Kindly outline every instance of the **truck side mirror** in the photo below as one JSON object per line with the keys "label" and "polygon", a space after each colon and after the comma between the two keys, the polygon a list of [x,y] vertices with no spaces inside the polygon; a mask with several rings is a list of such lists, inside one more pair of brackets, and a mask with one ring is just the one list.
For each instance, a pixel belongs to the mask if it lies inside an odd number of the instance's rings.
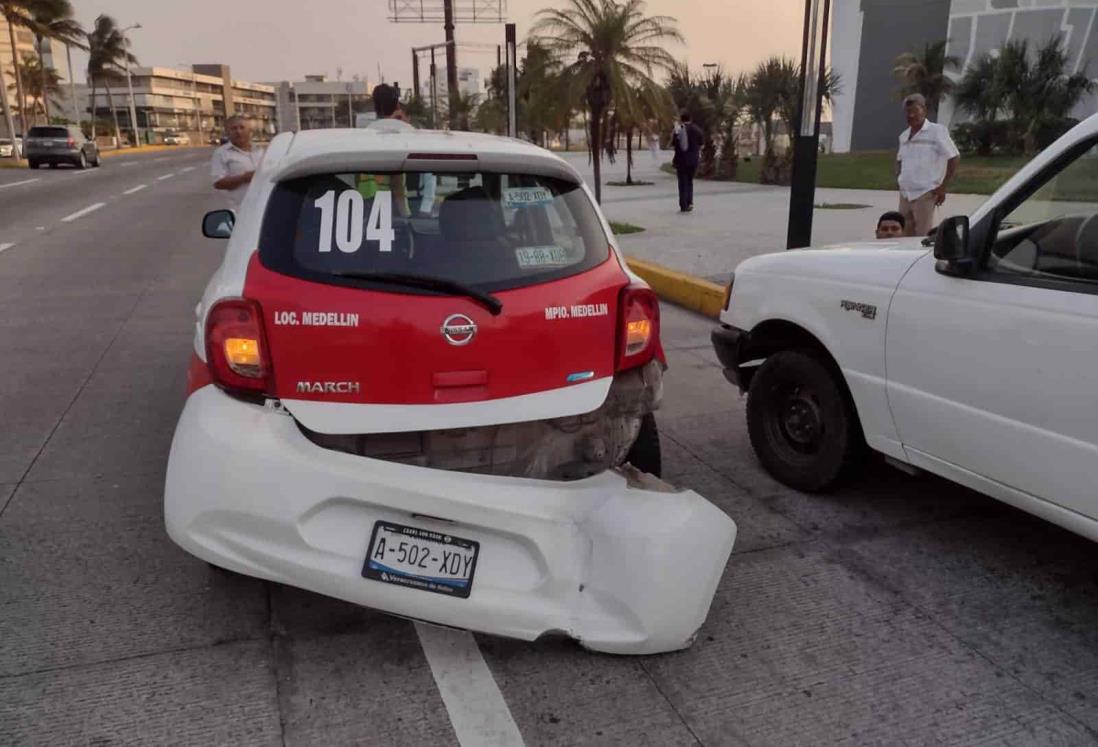
{"label": "truck side mirror", "polygon": [[939,226],[934,236],[934,255],[936,259],[948,262],[954,262],[968,258],[969,228],[969,222],[967,216],[958,216],[946,219]]}
{"label": "truck side mirror", "polygon": [[969,238],[970,230],[968,216],[956,216],[944,220],[939,226],[933,238],[933,250],[934,256],[938,261],[936,267],[937,271],[943,274],[953,276],[964,276],[968,275],[973,263],[970,253]]}
{"label": "truck side mirror", "polygon": [[203,219],[202,226],[203,235],[207,238],[220,239],[230,239],[235,222],[235,213],[231,210],[217,210],[206,213]]}

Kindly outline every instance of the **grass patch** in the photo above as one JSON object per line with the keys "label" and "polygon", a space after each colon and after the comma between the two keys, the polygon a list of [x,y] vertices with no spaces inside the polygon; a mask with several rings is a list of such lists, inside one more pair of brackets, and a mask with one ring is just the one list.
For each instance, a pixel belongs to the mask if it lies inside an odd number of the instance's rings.
{"label": "grass patch", "polygon": [[[892,150],[822,155],[818,164],[817,186],[827,188],[862,189],[896,191],[895,163],[896,153]],[[956,193],[979,194],[992,194],[1027,162],[1026,157],[988,157],[962,156],[959,172],[949,191]],[[749,161],[739,161],[736,181],[758,184],[763,158],[757,157]]]}
{"label": "grass patch", "polygon": [[615,235],[624,235],[637,233],[645,231],[645,228],[629,223],[610,221],[611,228]]}
{"label": "grass patch", "polygon": [[859,210],[871,207],[870,205],[854,203],[825,203],[814,204],[815,209],[832,210]]}
{"label": "grass patch", "polygon": [[639,180],[635,180],[631,183],[623,181],[614,181],[606,182],[606,186],[619,187],[628,187],[647,186],[651,186],[654,182]]}

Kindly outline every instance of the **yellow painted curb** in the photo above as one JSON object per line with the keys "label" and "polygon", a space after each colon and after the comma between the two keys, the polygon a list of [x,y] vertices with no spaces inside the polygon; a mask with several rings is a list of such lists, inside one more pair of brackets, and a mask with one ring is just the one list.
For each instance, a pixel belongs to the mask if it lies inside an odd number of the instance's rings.
{"label": "yellow painted curb", "polygon": [[137,148],[126,148],[106,150],[100,150],[101,157],[107,158],[129,154],[151,153],[172,150],[176,151],[196,148],[207,147],[194,145],[185,146],[171,145],[150,145]]}
{"label": "yellow painted curb", "polygon": [[630,257],[626,259],[632,271],[643,278],[662,299],[714,319],[718,318],[723,308],[726,288],[715,283],[676,271],[655,263]]}

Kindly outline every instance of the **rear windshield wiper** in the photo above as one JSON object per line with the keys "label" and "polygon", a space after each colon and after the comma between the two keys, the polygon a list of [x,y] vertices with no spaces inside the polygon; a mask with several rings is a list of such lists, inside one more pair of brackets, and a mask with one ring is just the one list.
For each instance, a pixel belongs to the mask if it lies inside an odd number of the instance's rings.
{"label": "rear windshield wiper", "polygon": [[504,305],[497,297],[480,291],[458,282],[442,278],[395,273],[344,271],[333,273],[339,277],[430,290],[468,297],[484,307],[494,316],[499,316]]}

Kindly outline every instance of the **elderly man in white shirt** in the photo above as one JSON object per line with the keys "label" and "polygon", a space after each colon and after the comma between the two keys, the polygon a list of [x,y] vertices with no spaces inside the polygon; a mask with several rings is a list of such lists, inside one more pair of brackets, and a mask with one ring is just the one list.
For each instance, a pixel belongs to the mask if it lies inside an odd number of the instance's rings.
{"label": "elderly man in white shirt", "polygon": [[955,176],[959,165],[960,155],[945,126],[928,121],[925,97],[915,93],[904,100],[905,113],[909,127],[900,135],[897,162],[897,170],[900,199],[899,212],[905,216],[905,232],[907,236],[924,236],[937,226],[934,219],[936,208],[945,202],[948,186]]}
{"label": "elderly man in white shirt", "polygon": [[238,116],[232,116],[226,122],[226,130],[230,141],[219,147],[214,153],[211,165],[211,176],[214,188],[218,190],[226,191],[230,206],[234,209],[238,209],[257,168],[263,157],[263,151],[253,147],[250,130],[245,119]]}

